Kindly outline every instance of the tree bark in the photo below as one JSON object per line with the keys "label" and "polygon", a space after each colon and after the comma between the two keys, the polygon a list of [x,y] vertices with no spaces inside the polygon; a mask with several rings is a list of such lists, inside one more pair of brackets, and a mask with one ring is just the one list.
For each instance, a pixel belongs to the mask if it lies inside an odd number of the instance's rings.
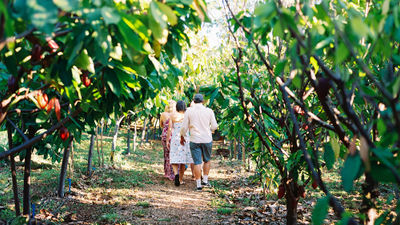
{"label": "tree bark", "polygon": [[69,174],[69,178],[73,178],[74,176],[74,149],[73,142],[70,147],[69,153],[71,161],[70,159],[69,164],[69,169],[70,173]]}
{"label": "tree bark", "polygon": [[287,216],[286,214],[287,223],[285,224],[290,225],[296,225],[297,223],[297,211],[298,199],[297,201],[296,197],[290,196],[293,195],[288,193],[286,194],[287,208]]}
{"label": "tree bark", "polygon": [[113,136],[112,146],[111,151],[110,160],[113,165],[114,162],[114,154],[115,154],[117,138],[120,125],[125,116],[121,116],[116,122],[115,128]]}
{"label": "tree bark", "polygon": [[94,145],[95,139],[95,135],[93,134],[91,135],[89,151],[88,156],[88,165],[87,170],[88,176],[91,176],[92,174],[92,158]]}
{"label": "tree bark", "polygon": [[[16,173],[16,169],[14,155],[10,155],[10,165],[12,180],[13,190],[15,206],[15,212],[17,217],[20,216],[21,212],[20,211],[20,204],[18,194],[18,187]],[[9,144],[9,149],[12,149],[13,147],[12,133],[12,129],[9,123],[7,123],[8,140]]]}
{"label": "tree bark", "polygon": [[143,127],[141,139],[141,145],[145,140],[146,130],[147,122],[147,118],[145,118],[143,123]]}
{"label": "tree bark", "polygon": [[102,119],[101,121],[100,136],[101,134],[100,138],[101,136],[100,140],[101,154],[101,159],[102,157],[101,164],[103,168],[104,166],[104,157],[103,144],[103,140],[104,124],[104,119]]}
{"label": "tree bark", "polygon": [[[26,149],[25,161],[24,178],[23,200],[23,214],[25,215],[29,215],[30,211],[30,205],[31,201],[30,196],[30,187],[31,181],[30,177],[31,167],[31,157],[33,148],[32,146]],[[33,138],[36,131],[30,127],[28,129],[28,137],[29,139]]]}
{"label": "tree bark", "polygon": [[64,150],[63,157],[60,174],[58,188],[58,197],[62,198],[64,197],[65,189],[65,180],[67,173],[67,168],[68,164],[69,154],[73,141],[73,137],[71,136],[67,147]]}
{"label": "tree bark", "polygon": [[135,121],[134,124],[134,130],[133,145],[133,152],[137,151],[136,150],[137,135],[137,121]]}
{"label": "tree bark", "polygon": [[127,133],[127,155],[130,155],[130,144],[131,140],[130,136],[131,132],[130,128],[131,120],[129,116],[128,115],[127,130],[128,128]]}
{"label": "tree bark", "polygon": [[96,144],[98,159],[98,167],[102,166],[101,165],[101,158],[99,146],[99,134],[98,136],[99,132],[99,127],[97,127],[96,130]]}

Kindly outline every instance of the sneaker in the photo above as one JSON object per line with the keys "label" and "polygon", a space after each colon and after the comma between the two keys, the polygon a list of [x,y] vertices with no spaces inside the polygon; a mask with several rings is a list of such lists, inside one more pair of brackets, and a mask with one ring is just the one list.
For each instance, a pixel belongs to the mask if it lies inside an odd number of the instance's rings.
{"label": "sneaker", "polygon": [[202,191],[202,187],[198,187],[197,186],[196,191]]}
{"label": "sneaker", "polygon": [[209,182],[205,183],[206,182],[201,181],[201,185],[205,187],[211,187],[210,183]]}
{"label": "sneaker", "polygon": [[180,186],[179,175],[178,173],[176,176],[175,174],[175,179],[174,180],[175,186]]}

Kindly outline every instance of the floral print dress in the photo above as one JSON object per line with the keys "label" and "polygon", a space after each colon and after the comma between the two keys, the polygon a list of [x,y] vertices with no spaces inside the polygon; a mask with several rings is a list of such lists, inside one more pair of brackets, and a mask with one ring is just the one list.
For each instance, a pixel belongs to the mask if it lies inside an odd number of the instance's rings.
{"label": "floral print dress", "polygon": [[171,180],[174,180],[175,176],[173,172],[172,165],[171,167],[170,160],[170,148],[169,150],[167,143],[171,140],[167,140],[167,134],[169,126],[170,120],[168,119],[165,123],[163,129],[161,137],[161,141],[163,146],[164,154],[164,177],[165,177]]}
{"label": "floral print dress", "polygon": [[189,141],[190,143],[189,137],[189,133],[186,134],[185,139],[185,143],[183,147],[180,143],[181,137],[180,133],[182,125],[182,122],[178,122],[173,124],[173,129],[171,137],[170,154],[170,163],[173,164],[186,164],[193,163],[193,160],[191,155]]}

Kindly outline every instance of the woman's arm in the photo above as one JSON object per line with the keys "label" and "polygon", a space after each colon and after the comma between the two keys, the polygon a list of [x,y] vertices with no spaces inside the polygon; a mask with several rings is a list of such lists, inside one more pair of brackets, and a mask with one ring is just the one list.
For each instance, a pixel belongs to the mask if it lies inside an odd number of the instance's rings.
{"label": "woman's arm", "polygon": [[168,144],[169,143],[172,133],[172,128],[174,123],[172,118],[171,116],[167,132],[166,140]]}

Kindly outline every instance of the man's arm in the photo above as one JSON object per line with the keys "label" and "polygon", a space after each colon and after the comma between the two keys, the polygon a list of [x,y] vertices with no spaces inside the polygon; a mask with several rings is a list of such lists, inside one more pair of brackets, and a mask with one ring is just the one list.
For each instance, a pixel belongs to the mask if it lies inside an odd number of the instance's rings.
{"label": "man's arm", "polygon": [[180,132],[181,136],[185,136],[188,130],[189,126],[189,119],[188,110],[187,110],[184,115],[184,118],[182,124],[181,130]]}
{"label": "man's arm", "polygon": [[210,109],[211,113],[211,127],[210,127],[212,132],[213,132],[217,129],[218,125],[213,111],[211,110]]}

